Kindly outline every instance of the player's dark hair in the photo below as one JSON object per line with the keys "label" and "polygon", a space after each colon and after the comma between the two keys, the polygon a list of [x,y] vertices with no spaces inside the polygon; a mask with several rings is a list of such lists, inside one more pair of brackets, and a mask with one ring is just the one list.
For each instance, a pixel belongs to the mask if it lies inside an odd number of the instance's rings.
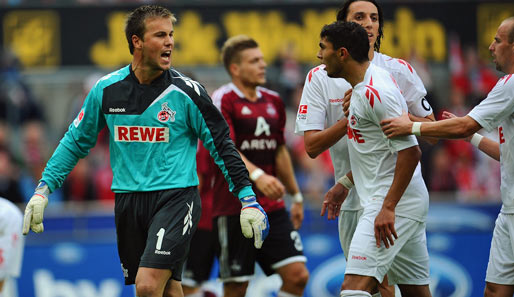
{"label": "player's dark hair", "polygon": [[238,35],[228,39],[224,44],[221,50],[221,58],[223,62],[224,66],[230,76],[231,74],[229,69],[231,64],[236,63],[236,64],[240,63],[241,59],[241,52],[247,49],[257,48],[258,44],[255,40],[245,35]]}
{"label": "player's dark hair", "polygon": [[133,54],[134,50],[134,46],[132,42],[132,36],[135,35],[144,41],[144,34],[146,29],[145,24],[146,19],[151,18],[157,17],[166,18],[170,18],[173,24],[176,22],[176,18],[168,9],[161,6],[155,5],[145,5],[137,8],[129,14],[126,21],[125,30],[125,34],[128,42],[130,53]]}
{"label": "player's dark hair", "polygon": [[383,13],[381,8],[378,3],[374,0],[348,0],[343,3],[342,9],[341,7],[339,11],[338,11],[336,20],[339,21],[347,21],[348,15],[348,11],[351,4],[358,1],[364,1],[369,2],[375,5],[377,9],[378,13],[379,28],[378,29],[378,35],[376,40],[374,46],[375,51],[379,52],[380,50],[381,40],[383,37],[383,25],[384,27],[383,18]]}
{"label": "player's dark hair", "polygon": [[336,21],[336,22],[326,25],[322,29],[319,37],[324,38],[332,44],[334,51],[343,47],[347,49],[353,59],[359,63],[369,61],[368,53],[369,51],[369,41],[366,30],[359,24],[352,22],[348,22]]}

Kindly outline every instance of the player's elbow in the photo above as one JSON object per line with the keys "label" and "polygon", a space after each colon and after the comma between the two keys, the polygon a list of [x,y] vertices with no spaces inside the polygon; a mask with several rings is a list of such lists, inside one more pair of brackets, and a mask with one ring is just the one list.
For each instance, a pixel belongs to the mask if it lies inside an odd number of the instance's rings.
{"label": "player's elbow", "polygon": [[307,153],[310,158],[315,159],[321,152],[312,145],[309,146],[306,142],[305,145],[305,149]]}

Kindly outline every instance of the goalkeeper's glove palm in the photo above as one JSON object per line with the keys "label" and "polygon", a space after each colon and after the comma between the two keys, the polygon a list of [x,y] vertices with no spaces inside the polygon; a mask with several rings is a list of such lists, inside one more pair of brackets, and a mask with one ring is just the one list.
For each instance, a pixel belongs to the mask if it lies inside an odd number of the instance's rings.
{"label": "goalkeeper's glove palm", "polygon": [[48,196],[50,192],[48,187],[45,182],[40,182],[36,189],[34,194],[29,201],[26,207],[24,215],[23,230],[23,234],[25,235],[29,233],[29,229],[36,233],[40,233],[44,231],[43,220],[44,209],[45,209],[48,203]]}
{"label": "goalkeeper's glove palm", "polygon": [[248,238],[254,237],[254,245],[257,249],[261,248],[264,240],[267,236],[269,232],[269,224],[267,216],[265,212],[256,200],[256,196],[249,196],[241,199],[242,206],[240,217],[240,222],[243,235]]}

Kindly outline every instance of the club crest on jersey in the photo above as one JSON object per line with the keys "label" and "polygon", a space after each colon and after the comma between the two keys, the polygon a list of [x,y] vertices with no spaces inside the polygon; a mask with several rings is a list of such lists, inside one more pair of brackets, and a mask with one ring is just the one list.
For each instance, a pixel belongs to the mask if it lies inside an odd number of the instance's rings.
{"label": "club crest on jersey", "polygon": [[268,103],[266,110],[269,115],[274,116],[278,113],[277,112],[274,106],[270,103]]}
{"label": "club crest on jersey", "polygon": [[358,118],[354,115],[352,115],[350,119],[350,122],[351,126],[355,126],[358,122]]}
{"label": "club crest on jersey", "polygon": [[175,120],[175,117],[176,111],[174,111],[170,108],[168,106],[168,102],[164,102],[161,106],[161,110],[158,114],[157,117],[160,122],[167,122],[168,120],[172,122],[176,121]]}
{"label": "club crest on jersey", "polygon": [[73,122],[74,125],[77,129],[84,116],[84,110],[83,108]]}

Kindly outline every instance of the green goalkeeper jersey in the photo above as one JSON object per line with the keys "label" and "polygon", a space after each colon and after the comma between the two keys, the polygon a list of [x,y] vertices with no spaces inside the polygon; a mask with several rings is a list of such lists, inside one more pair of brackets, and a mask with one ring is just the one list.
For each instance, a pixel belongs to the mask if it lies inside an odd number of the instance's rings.
{"label": "green goalkeeper jersey", "polygon": [[196,153],[199,138],[208,150],[223,173],[231,191],[240,198],[254,195],[246,168],[230,138],[228,126],[204,89],[199,83],[184,76],[172,69],[166,71],[149,85],[140,85],[129,65],[119,70],[111,73],[98,81],[86,98],[83,107],[65,134],[43,172],[42,180],[47,183],[51,191],[61,186],[65,178],[81,158],[85,157],[96,143],[98,134],[106,125],[109,131],[110,158],[113,175],[112,190],[117,193],[161,190],[194,186],[199,185],[196,170]]}

